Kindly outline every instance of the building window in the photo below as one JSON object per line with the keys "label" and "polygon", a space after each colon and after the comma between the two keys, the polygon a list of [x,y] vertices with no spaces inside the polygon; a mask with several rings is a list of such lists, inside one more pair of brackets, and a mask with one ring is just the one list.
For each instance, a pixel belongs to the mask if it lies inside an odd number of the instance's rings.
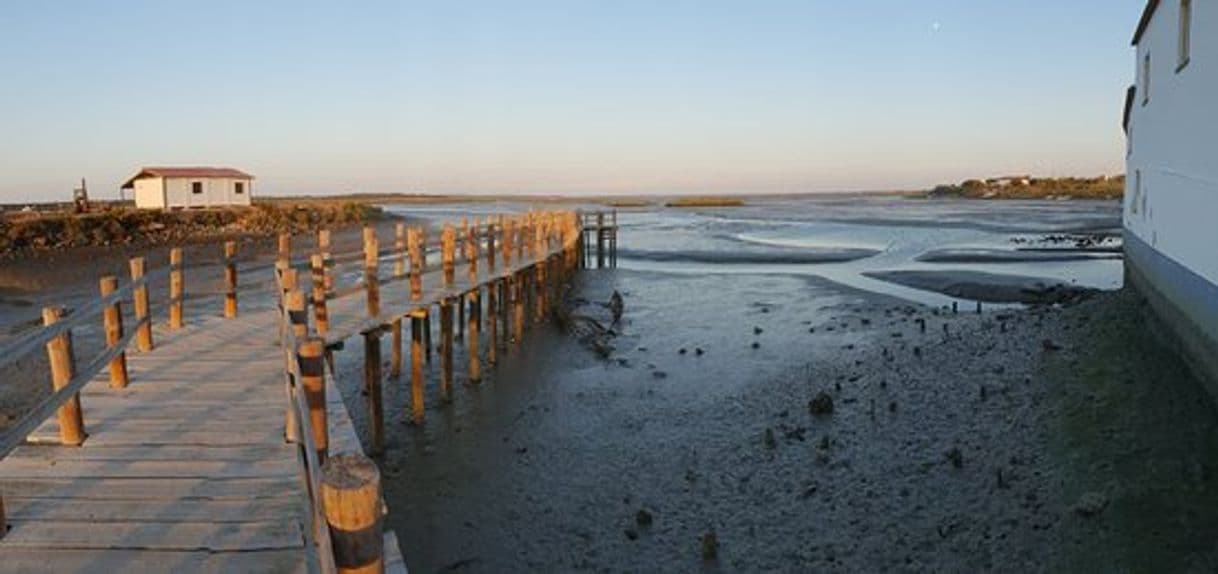
{"label": "building window", "polygon": [[1177,72],[1186,67],[1190,59],[1192,0],[1181,0],[1179,23],[1180,28],[1179,33],[1179,58]]}
{"label": "building window", "polygon": [[1149,52],[1143,57],[1142,68],[1142,86],[1141,90],[1143,95],[1142,104],[1144,106],[1148,104],[1150,100],[1150,85],[1151,63],[1151,55]]}
{"label": "building window", "polygon": [[192,194],[203,194],[203,183],[198,181],[194,181],[196,182],[192,182]]}
{"label": "building window", "polygon": [[234,194],[244,194],[244,182],[234,182]]}

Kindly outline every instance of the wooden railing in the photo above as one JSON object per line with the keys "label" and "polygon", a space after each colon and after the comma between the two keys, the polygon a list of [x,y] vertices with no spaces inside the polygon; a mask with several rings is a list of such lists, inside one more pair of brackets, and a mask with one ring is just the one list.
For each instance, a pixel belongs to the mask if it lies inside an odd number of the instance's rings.
{"label": "wooden railing", "polygon": [[[465,300],[469,305],[467,349],[470,383],[481,379],[480,331],[482,310],[481,291],[486,288],[489,315],[487,361],[493,364],[502,341],[507,343],[507,308],[514,307],[516,340],[526,323],[525,304],[534,307],[534,320],[544,320],[561,284],[568,280],[579,264],[580,218],[575,212],[552,212],[493,218],[484,224],[445,225],[440,237],[438,268],[427,264],[427,228],[396,225],[392,249],[381,251],[374,227],[365,227],[362,276],[355,285],[336,288],[333,273],[337,262],[358,262],[354,255],[335,257],[320,249],[307,257],[311,282],[299,282],[299,265],[291,260],[290,244],[282,240],[278,268],[282,342],[286,358],[286,380],[291,407],[286,417],[306,460],[315,539],[324,570],[331,560],[339,571],[375,568],[384,557],[367,549],[380,547],[380,487],[374,464],[361,453],[330,454],[325,391],[334,373],[330,352],[354,336],[364,339],[364,384],[370,413],[371,454],[383,452],[384,435],[380,336],[387,330],[393,333],[391,373],[396,376],[402,372],[402,321],[409,319],[411,326],[411,398],[414,423],[423,424],[423,354],[429,354],[430,306],[440,306],[441,356],[441,394],[451,401],[453,326],[453,305]],[[364,301],[357,316],[336,321],[332,314],[338,303],[363,293]],[[402,305],[382,304],[381,289],[401,281],[408,282]],[[458,280],[457,244],[464,245],[464,280]],[[363,468],[368,480],[351,486],[352,467]],[[381,275],[380,264],[385,258],[393,263],[392,274]],[[349,480],[330,480],[336,474]],[[319,237],[319,247],[329,243]]]}

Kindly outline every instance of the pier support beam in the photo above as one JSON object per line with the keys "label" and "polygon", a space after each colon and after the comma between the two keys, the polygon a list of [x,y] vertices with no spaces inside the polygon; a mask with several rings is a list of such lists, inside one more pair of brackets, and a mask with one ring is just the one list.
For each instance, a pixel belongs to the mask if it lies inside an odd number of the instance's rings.
{"label": "pier support beam", "polygon": [[468,316],[468,328],[469,336],[466,344],[467,354],[469,383],[481,383],[480,332],[481,305],[479,288],[475,287],[467,296],[469,309]]}
{"label": "pier support beam", "polygon": [[453,334],[453,300],[445,299],[440,304],[440,316],[441,342],[440,347],[441,369],[441,377],[440,386],[442,403],[452,403],[453,352],[454,339]]}
{"label": "pier support beam", "polygon": [[380,333],[377,329],[364,333],[364,375],[370,419],[370,431],[371,437],[369,449],[369,453],[375,456],[384,452],[384,428],[382,395]]}
{"label": "pier support beam", "polygon": [[411,389],[412,421],[417,427],[424,423],[424,411],[425,407],[423,361],[424,363],[424,341],[423,330],[427,324],[425,320],[428,315],[427,310],[418,310],[410,313],[411,323]]}

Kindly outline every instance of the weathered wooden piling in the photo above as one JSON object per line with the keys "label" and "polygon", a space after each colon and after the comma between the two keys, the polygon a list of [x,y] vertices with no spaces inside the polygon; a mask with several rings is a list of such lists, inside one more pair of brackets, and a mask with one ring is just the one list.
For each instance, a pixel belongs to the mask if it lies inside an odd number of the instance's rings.
{"label": "weathered wooden piling", "polygon": [[481,312],[480,289],[476,287],[467,294],[469,310],[468,315],[468,331],[469,335],[466,343],[469,383],[479,383],[482,377],[481,373],[480,344],[480,324]]}
{"label": "weathered wooden piling", "polygon": [[501,281],[493,281],[487,284],[487,297],[486,312],[488,321],[487,328],[489,338],[487,348],[486,357],[488,365],[493,365],[497,363],[498,344],[498,312],[497,307],[499,298],[497,291],[500,289]]}
{"label": "weathered wooden piling", "polygon": [[[106,306],[103,312],[103,326],[108,349],[112,350],[121,344],[124,334],[121,306],[121,302],[117,300]],[[128,374],[125,350],[120,350],[116,356],[109,362],[110,384],[111,388],[121,389],[128,385]],[[118,290],[118,279],[113,276],[105,276],[100,281],[100,295],[104,299]]]}
{"label": "weathered wooden piling", "polygon": [[[57,391],[70,383],[74,375],[75,362],[70,329],[66,330],[46,343],[46,348],[51,374],[53,390]],[[65,445],[78,446],[82,444],[86,437],[79,394],[75,394],[64,402],[57,411],[61,442]],[[51,327],[62,319],[65,313],[63,307],[45,307],[42,312],[43,323],[45,327]]]}
{"label": "weathered wooden piling", "polygon": [[370,317],[376,317],[380,315],[380,305],[379,282],[378,274],[379,270],[378,240],[375,228],[371,226],[365,226],[363,232],[364,262],[364,282],[367,300],[367,312]]}
{"label": "weathered wooden piling", "polygon": [[382,394],[380,332],[377,328],[364,333],[364,374],[370,418],[370,440],[369,453],[375,455],[382,454],[384,447],[384,428]]}
{"label": "weathered wooden piling", "polygon": [[333,291],[333,269],[334,265],[331,247],[331,232],[327,229],[322,229],[318,231],[317,241],[318,245],[318,251],[322,258],[323,266],[323,280],[324,292],[328,297]]}
{"label": "weathered wooden piling", "polygon": [[441,235],[441,257],[443,276],[443,285],[446,287],[451,287],[454,281],[455,265],[455,242],[456,244],[455,232],[451,224],[446,224]]}
{"label": "weathered wooden piling", "polygon": [[[137,332],[136,336],[137,348],[143,352],[151,351],[153,347],[152,327],[150,317],[150,308],[148,287],[146,282],[136,286],[133,291],[133,303],[135,318],[137,322]],[[129,264],[132,283],[137,283],[145,277],[145,260],[141,256],[130,260]]]}
{"label": "weathered wooden piling", "polygon": [[424,344],[423,339],[424,319],[427,315],[427,311],[421,309],[410,312],[411,324],[411,389],[412,419],[415,425],[421,425],[424,420],[424,395],[423,362]]}
{"label": "weathered wooden piling", "polygon": [[306,294],[297,287],[295,278],[296,274],[294,270],[291,270],[287,277],[292,277],[291,286],[287,292],[285,304],[288,312],[290,327],[292,328],[294,337],[299,341],[308,336],[308,322]]}
{"label": "weathered wooden piling", "polygon": [[394,259],[394,278],[400,278],[406,275],[406,251],[407,247],[406,232],[406,228],[404,223],[398,222],[395,226]]}
{"label": "weathered wooden piling", "polygon": [[227,318],[235,318],[238,314],[238,304],[237,293],[238,281],[236,256],[237,258],[237,243],[234,241],[227,241],[224,245],[225,275],[225,287],[226,285],[224,315]]}
{"label": "weathered wooden piling", "polygon": [[527,274],[522,272],[515,275],[512,280],[513,288],[513,307],[514,311],[513,324],[513,342],[519,344],[523,339],[523,331],[525,324],[525,303],[524,298],[526,291]]}
{"label": "weathered wooden piling", "polygon": [[596,232],[597,236],[596,246],[597,250],[597,268],[605,268],[605,241],[606,239],[604,213],[602,212],[597,212],[596,223],[597,228]]}
{"label": "weathered wooden piling", "polygon": [[316,449],[318,460],[324,462],[328,454],[328,417],[324,370],[325,343],[323,339],[315,337],[307,339],[300,343],[298,351],[299,370],[301,375],[300,388],[303,392],[308,406],[311,431],[314,445]]}
{"label": "weathered wooden piling", "polygon": [[390,325],[391,335],[391,348],[390,377],[396,379],[401,377],[403,366],[403,347],[402,318],[394,318]]}
{"label": "weathered wooden piling", "polygon": [[364,455],[356,453],[347,453],[330,457],[322,468],[321,498],[330,532],[335,562],[338,572],[345,574],[379,573],[384,569],[380,475],[375,463]]}
{"label": "weathered wooden piling", "polygon": [[327,292],[325,281],[326,272],[324,256],[319,253],[311,256],[310,261],[311,266],[312,302],[314,313],[315,329],[318,334],[323,336],[327,334],[329,329],[329,322]]}
{"label": "weathered wooden piling", "polygon": [[425,247],[422,241],[422,232],[417,228],[412,227],[407,232],[407,243],[410,262],[409,280],[411,301],[418,301],[422,299],[422,275],[425,264]]}
{"label": "weathered wooden piling", "polygon": [[291,234],[287,232],[282,232],[278,234],[277,256],[277,260],[287,262],[290,266],[291,260]]}
{"label": "weathered wooden piling", "polygon": [[453,331],[453,299],[445,298],[440,304],[440,318],[441,340],[440,346],[441,368],[441,378],[440,385],[442,402],[448,403],[452,401],[453,355],[453,346],[454,342]]}
{"label": "weathered wooden piling", "polygon": [[183,306],[184,288],[183,265],[183,254],[181,248],[173,248],[170,252],[170,288],[169,311],[169,329],[180,329],[183,325]]}
{"label": "weathered wooden piling", "polygon": [[3,499],[3,493],[0,493],[0,541],[4,538],[8,530],[8,528]]}

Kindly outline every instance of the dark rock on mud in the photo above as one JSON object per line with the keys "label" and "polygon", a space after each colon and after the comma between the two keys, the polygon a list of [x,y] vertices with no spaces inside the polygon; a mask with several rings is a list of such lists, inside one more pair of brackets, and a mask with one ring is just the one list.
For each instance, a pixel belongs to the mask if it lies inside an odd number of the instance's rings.
{"label": "dark rock on mud", "polygon": [[832,397],[827,393],[821,390],[808,404],[810,414],[817,416],[833,414],[834,409],[834,403]]}

